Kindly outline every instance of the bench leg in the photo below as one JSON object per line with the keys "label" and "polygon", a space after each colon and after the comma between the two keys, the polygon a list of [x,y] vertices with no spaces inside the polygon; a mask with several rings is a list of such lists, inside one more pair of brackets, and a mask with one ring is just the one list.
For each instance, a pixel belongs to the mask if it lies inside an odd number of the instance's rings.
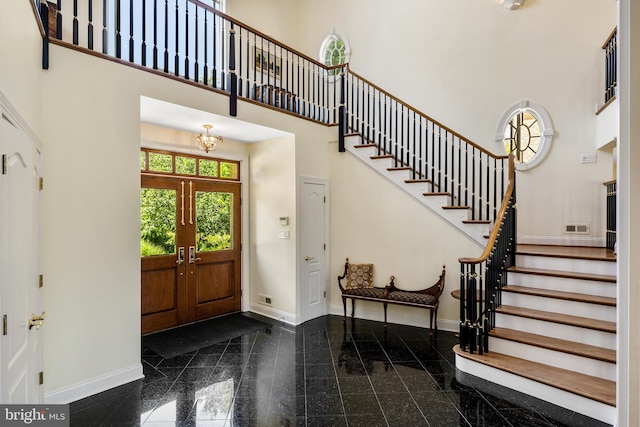
{"label": "bench leg", "polygon": [[355,299],[351,298],[352,304],[351,317],[354,318],[355,308]]}
{"label": "bench leg", "polygon": [[389,305],[385,302],[383,302],[384,312],[384,328],[386,331],[387,327],[387,305]]}
{"label": "bench leg", "polygon": [[344,309],[343,324],[346,324],[347,312],[346,303],[346,299],[343,295],[342,297],[343,307]]}

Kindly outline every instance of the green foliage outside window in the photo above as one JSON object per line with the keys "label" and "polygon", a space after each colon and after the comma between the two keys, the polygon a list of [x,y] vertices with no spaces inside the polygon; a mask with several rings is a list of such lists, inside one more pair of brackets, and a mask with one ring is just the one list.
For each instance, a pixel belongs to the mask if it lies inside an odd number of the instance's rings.
{"label": "green foliage outside window", "polygon": [[[344,41],[335,35],[331,35],[329,40],[325,48],[323,61],[325,65],[330,66],[344,64],[346,60],[346,56],[345,52],[346,48]],[[339,69],[334,69],[329,71],[329,75],[335,76],[340,72]]]}
{"label": "green foliage outside window", "polygon": [[141,219],[141,256],[164,255],[176,253],[176,226],[175,222],[176,216],[176,192],[173,190],[143,188],[141,191],[141,205],[140,209]]}

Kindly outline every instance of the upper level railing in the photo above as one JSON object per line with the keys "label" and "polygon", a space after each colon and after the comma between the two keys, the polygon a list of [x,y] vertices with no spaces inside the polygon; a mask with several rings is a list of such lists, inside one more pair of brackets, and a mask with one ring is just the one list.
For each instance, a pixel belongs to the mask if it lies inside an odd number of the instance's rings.
{"label": "upper level railing", "polygon": [[604,183],[606,190],[606,248],[610,250],[616,250],[617,232],[617,180],[613,180]]}
{"label": "upper level railing", "polygon": [[615,97],[617,84],[617,27],[611,33],[602,47],[604,51],[605,55],[605,103],[608,102]]}

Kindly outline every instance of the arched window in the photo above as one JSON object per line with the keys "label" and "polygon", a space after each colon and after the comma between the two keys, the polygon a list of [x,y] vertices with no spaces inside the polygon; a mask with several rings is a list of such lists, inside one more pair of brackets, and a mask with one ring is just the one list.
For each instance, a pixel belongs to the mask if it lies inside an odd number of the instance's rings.
{"label": "arched window", "polygon": [[553,130],[549,116],[544,108],[529,101],[521,101],[505,111],[498,125],[495,140],[502,145],[507,154],[514,153],[516,169],[525,170],[532,168],[542,161],[550,147],[553,135]]}
{"label": "arched window", "polygon": [[[341,34],[338,34],[334,29],[334,32],[326,36],[321,45],[319,56],[320,61],[327,66],[339,65],[347,63],[349,59],[350,51],[346,37]],[[329,71],[329,75],[335,76],[335,75],[339,74],[339,70],[336,69]]]}

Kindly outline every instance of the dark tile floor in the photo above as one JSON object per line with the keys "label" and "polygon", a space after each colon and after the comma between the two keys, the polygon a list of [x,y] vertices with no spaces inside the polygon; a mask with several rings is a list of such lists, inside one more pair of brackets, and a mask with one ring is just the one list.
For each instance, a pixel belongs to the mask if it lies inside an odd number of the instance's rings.
{"label": "dark tile floor", "polygon": [[348,321],[346,328],[339,316],[325,316],[294,327],[248,313],[247,315],[272,323],[272,327],[170,359],[164,359],[147,349],[143,349],[144,379],[71,403],[71,426],[367,426],[606,426],[597,421],[455,370],[452,348],[457,341],[454,333],[440,331],[436,338],[430,338],[427,329],[390,324],[386,334],[380,322],[362,320]]}

